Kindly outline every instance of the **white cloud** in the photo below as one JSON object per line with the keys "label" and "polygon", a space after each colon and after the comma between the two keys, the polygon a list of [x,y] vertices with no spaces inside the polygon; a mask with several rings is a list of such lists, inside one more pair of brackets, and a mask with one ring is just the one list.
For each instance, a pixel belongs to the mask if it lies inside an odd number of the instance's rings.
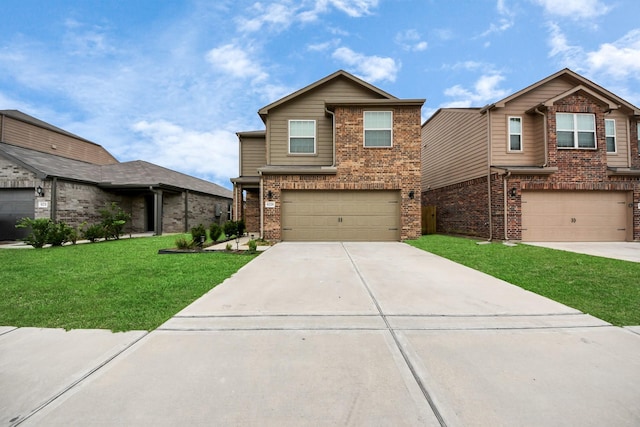
{"label": "white cloud", "polygon": [[354,70],[354,74],[359,75],[362,79],[371,83],[385,80],[394,82],[401,66],[396,63],[394,59],[388,57],[368,56],[358,53],[346,47],[340,47],[333,52],[333,58],[342,62]]}
{"label": "white cloud", "polygon": [[467,89],[460,85],[456,85],[445,89],[444,94],[449,97],[454,98],[454,100],[444,105],[447,107],[455,107],[462,108],[483,106],[488,103],[504,98],[510,93],[508,89],[502,89],[498,86],[504,79],[503,75],[496,73],[489,73],[481,76],[475,83],[472,89]]}
{"label": "white cloud", "polygon": [[244,14],[236,19],[241,31],[251,33],[267,29],[278,32],[286,29],[296,22],[314,22],[320,19],[321,15],[328,14],[333,10],[337,10],[353,18],[358,18],[373,14],[372,10],[378,6],[379,0],[320,0],[296,2],[289,0],[282,0],[265,4],[256,1]]}
{"label": "white cloud", "polygon": [[[507,7],[504,0],[498,0],[496,6],[497,11],[500,16],[497,23],[492,22],[487,30],[480,34],[477,38],[483,38],[495,33],[501,33],[511,28],[514,24],[515,14],[511,8]],[[484,47],[488,47],[489,45],[487,42]]]}
{"label": "white cloud", "polygon": [[264,72],[258,62],[251,59],[248,52],[231,43],[210,50],[206,55],[207,61],[212,64],[215,68],[220,69],[238,78],[253,78],[258,81],[266,79],[269,75]]}
{"label": "white cloud", "polygon": [[139,121],[132,126],[132,130],[141,137],[136,143],[138,145],[137,150],[146,152],[144,160],[178,171],[184,171],[187,166],[190,173],[205,177],[228,188],[230,178],[238,175],[238,153],[237,136],[233,132],[218,130],[202,132],[186,129],[179,125],[165,120],[156,121]]}
{"label": "white cloud", "polygon": [[533,2],[543,7],[546,13],[550,15],[557,16],[574,20],[587,19],[591,19],[605,14],[610,11],[610,7],[599,0],[533,0]]}
{"label": "white cloud", "polygon": [[399,33],[395,35],[395,42],[401,46],[404,50],[417,52],[426,50],[428,46],[428,43],[422,39],[418,31],[414,29],[410,29]]}
{"label": "white cloud", "polygon": [[379,2],[378,0],[318,0],[317,3],[328,3],[337,9],[342,11],[349,16],[354,17],[360,17],[372,14],[372,9],[377,7]]}
{"label": "white cloud", "polygon": [[612,76],[617,79],[621,79],[631,77],[637,77],[640,72],[640,29],[634,29],[629,32],[622,38],[611,43],[605,43],[601,45],[597,51],[589,52],[586,55],[588,68],[591,73],[600,73]]}
{"label": "white cloud", "polygon": [[250,32],[254,32],[261,31],[265,26],[271,29],[275,29],[279,31],[283,30],[291,25],[296,8],[287,2],[282,3],[271,3],[267,5],[260,3],[255,3],[249,12],[255,17],[249,19],[242,17],[237,19],[241,31]]}

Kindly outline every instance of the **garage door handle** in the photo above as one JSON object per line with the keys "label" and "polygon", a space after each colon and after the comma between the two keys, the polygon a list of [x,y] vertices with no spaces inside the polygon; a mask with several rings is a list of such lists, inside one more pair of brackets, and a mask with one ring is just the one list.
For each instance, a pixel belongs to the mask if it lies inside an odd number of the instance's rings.
{"label": "garage door handle", "polygon": [[284,231],[290,231],[294,229],[291,228],[283,228]]}

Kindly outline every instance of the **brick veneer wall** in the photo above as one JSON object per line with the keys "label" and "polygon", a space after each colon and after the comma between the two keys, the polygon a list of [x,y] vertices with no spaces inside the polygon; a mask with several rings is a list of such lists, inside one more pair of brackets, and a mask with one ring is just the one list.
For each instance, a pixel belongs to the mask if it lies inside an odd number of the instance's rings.
{"label": "brick veneer wall", "polygon": [[247,232],[252,233],[260,233],[260,201],[259,190],[255,189],[256,190],[246,190],[246,202],[244,214],[244,218]]}
{"label": "brick veneer wall", "polygon": [[[392,148],[364,148],[363,143],[363,119],[365,108],[359,107],[335,107],[336,156],[337,173],[333,175],[263,175],[264,194],[271,190],[273,196],[270,200],[275,201],[276,207],[264,210],[264,238],[274,240],[281,240],[281,224],[280,195],[282,190],[401,190],[401,227],[400,238],[404,240],[418,238],[421,233],[420,189],[421,149],[420,107],[393,107],[393,144]],[[414,199],[409,198],[409,191],[414,191]]]}
{"label": "brick veneer wall", "polygon": [[[508,178],[508,188],[517,188],[518,194],[516,198],[508,198],[509,206],[508,210],[510,227],[508,239],[521,240],[521,190],[565,191],[631,191],[634,195],[634,204],[633,208],[634,222],[633,240],[640,240],[640,211],[637,206],[640,195],[640,180],[636,177],[608,176],[605,131],[606,108],[588,96],[577,93],[556,102],[547,110],[548,148],[548,166],[558,168],[557,173],[541,176],[513,176]],[[557,112],[568,113],[589,113],[595,115],[597,148],[593,150],[577,149],[557,149],[556,114]],[[631,151],[632,166],[638,165],[637,133],[635,125],[632,121],[630,132],[631,141],[630,145]]]}
{"label": "brick veneer wall", "polygon": [[[493,174],[491,179],[492,205],[492,239],[520,240],[522,236],[522,191],[531,190],[560,191],[622,191],[633,192],[633,240],[640,240],[640,179],[636,177],[608,176],[605,131],[605,108],[588,96],[577,93],[557,102],[547,110],[548,148],[548,167],[558,167],[558,172],[548,175],[512,175],[508,176]],[[437,209],[437,231],[442,233],[461,234],[484,237],[489,237],[486,177],[428,191],[423,193],[423,205],[435,205]],[[590,113],[595,115],[596,125],[597,149],[593,150],[577,149],[557,149],[557,143],[555,114],[559,112],[574,113]],[[638,153],[636,122],[631,122],[630,136],[631,140],[631,166],[640,169],[640,159]],[[507,180],[507,234],[505,237],[504,216],[504,179]],[[509,193],[512,188],[516,188],[516,195],[512,197]]]}
{"label": "brick veneer wall", "polygon": [[422,194],[422,206],[436,206],[436,229],[437,233],[462,234],[483,237],[489,237],[489,226],[487,192],[488,194],[487,178],[485,177],[428,191]]}

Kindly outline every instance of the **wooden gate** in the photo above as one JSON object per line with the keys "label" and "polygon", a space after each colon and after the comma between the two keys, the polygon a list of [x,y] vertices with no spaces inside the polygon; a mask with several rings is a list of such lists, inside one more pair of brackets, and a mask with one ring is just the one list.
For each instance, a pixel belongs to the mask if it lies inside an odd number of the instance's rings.
{"label": "wooden gate", "polygon": [[422,234],[436,234],[436,206],[422,206]]}

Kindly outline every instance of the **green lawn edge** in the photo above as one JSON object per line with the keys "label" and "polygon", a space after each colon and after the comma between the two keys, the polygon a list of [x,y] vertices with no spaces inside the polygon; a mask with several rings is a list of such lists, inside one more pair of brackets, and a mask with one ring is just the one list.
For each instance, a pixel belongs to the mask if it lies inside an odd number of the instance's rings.
{"label": "green lawn edge", "polygon": [[405,241],[410,245],[480,271],[604,320],[614,325],[623,326],[640,325],[640,263],[605,258],[521,244],[514,246],[508,246],[498,242],[487,244],[478,244],[477,240],[467,238],[442,235],[427,235],[415,240]]}
{"label": "green lawn edge", "polygon": [[40,249],[0,249],[0,291],[3,296],[0,302],[0,326],[78,329],[109,329],[113,331],[153,330],[198,298],[225,280],[258,255],[220,252],[184,254],[158,254],[159,249],[175,247],[176,235],[136,238]]}

